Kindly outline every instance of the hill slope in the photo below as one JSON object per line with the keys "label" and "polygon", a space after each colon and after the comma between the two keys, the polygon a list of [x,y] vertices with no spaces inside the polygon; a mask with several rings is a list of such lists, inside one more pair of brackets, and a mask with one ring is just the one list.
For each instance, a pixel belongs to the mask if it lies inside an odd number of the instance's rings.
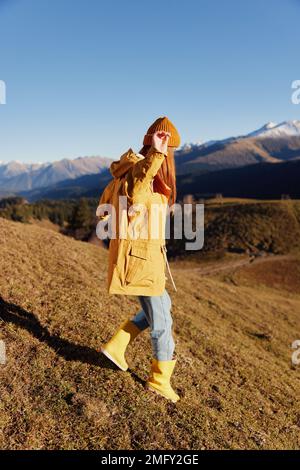
{"label": "hill slope", "polygon": [[116,371],[96,350],[109,338],[118,323],[138,310],[138,304],[133,297],[109,297],[105,290],[106,252],[100,248],[73,240],[43,228],[16,223],[0,219],[0,291],[1,295],[0,310],[1,338],[5,340],[7,348],[7,364],[0,366],[0,448],[5,449],[124,449],[277,448],[299,448],[300,410],[300,372],[291,366],[291,343],[296,339],[300,329],[300,296],[286,290],[249,283],[249,273],[245,284],[241,275],[237,279],[205,277],[195,270],[174,268],[174,276],[178,286],[176,295],[171,291],[178,357],[174,383],[182,398],[178,404],[171,404],[143,389],[143,380],[147,377],[151,352],[147,334],[141,335],[130,348],[128,355],[131,372]]}
{"label": "hill slope", "polygon": [[228,199],[222,198],[221,200],[215,199],[208,199],[205,205],[204,242],[203,251],[187,251],[185,245],[188,239],[171,239],[168,244],[168,252],[172,257],[195,258],[200,262],[204,255],[214,256],[230,252],[255,254],[260,253],[277,255],[291,253],[300,249],[300,201],[295,200],[273,201],[262,201],[242,199]]}

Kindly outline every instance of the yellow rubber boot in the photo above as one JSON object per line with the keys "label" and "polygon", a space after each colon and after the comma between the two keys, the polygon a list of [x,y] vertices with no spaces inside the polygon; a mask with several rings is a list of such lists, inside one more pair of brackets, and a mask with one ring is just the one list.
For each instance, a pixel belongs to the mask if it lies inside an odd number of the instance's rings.
{"label": "yellow rubber boot", "polygon": [[125,358],[125,352],[128,345],[141,331],[134,323],[130,321],[125,321],[121,326],[107,344],[106,344],[101,348],[101,352],[109,359],[118,367],[122,370],[125,371],[129,368]]}
{"label": "yellow rubber boot", "polygon": [[174,368],[176,364],[176,360],[168,361],[160,361],[153,359],[151,370],[151,373],[146,385],[148,389],[157,393],[170,400],[174,403],[178,401],[180,397],[176,394],[172,387],[170,383],[171,376],[173,372]]}

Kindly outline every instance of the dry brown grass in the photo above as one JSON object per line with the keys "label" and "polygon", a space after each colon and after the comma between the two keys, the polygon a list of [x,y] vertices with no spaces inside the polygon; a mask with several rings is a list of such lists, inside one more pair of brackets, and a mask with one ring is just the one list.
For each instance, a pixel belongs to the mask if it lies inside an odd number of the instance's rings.
{"label": "dry brown grass", "polygon": [[7,344],[7,365],[0,367],[0,448],[7,449],[295,449],[300,447],[300,369],[291,365],[291,343],[300,336],[300,295],[295,292],[277,289],[276,285],[256,285],[252,279],[226,275],[224,279],[203,277],[194,270],[179,270],[173,273],[179,290],[172,295],[178,358],[174,384],[183,399],[177,404],[171,404],[145,390],[143,384],[148,372],[151,353],[148,334],[141,335],[129,349],[127,357],[132,370],[125,373],[114,369],[97,351],[101,343],[107,340],[121,320],[134,314],[138,308],[137,300],[131,297],[108,296],[105,287],[107,253],[101,248],[76,241],[40,227],[15,223],[0,219],[0,290],[2,297],[0,308],[1,337]]}
{"label": "dry brown grass", "polygon": [[39,219],[31,218],[29,221],[29,223],[34,224],[42,228],[43,228],[55,231],[55,232],[59,233],[61,228],[59,225],[55,224],[48,219],[44,219],[40,220]]}
{"label": "dry brown grass", "polygon": [[244,268],[235,272],[232,278],[236,284],[241,284],[258,289],[264,287],[273,289],[273,290],[289,292],[293,295],[296,293],[300,293],[300,256],[293,255],[291,256],[270,258],[261,260],[263,262],[255,262]]}

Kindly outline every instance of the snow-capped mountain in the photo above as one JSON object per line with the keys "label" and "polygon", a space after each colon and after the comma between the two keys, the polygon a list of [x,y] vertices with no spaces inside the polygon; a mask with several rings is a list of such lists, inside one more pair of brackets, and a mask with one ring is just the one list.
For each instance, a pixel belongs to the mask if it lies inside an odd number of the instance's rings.
{"label": "snow-capped mountain", "polygon": [[197,142],[192,142],[184,143],[177,151],[181,152],[183,154],[191,152],[193,149],[197,149],[202,147],[205,143],[201,141]]}
{"label": "snow-capped mountain", "polygon": [[293,120],[289,121],[285,121],[279,124],[271,121],[264,125],[260,128],[249,133],[244,135],[234,136],[218,140],[203,141],[187,143],[183,144],[178,151],[185,153],[196,148],[207,148],[212,146],[212,145],[229,143],[236,140],[245,139],[253,137],[268,138],[283,138],[287,137],[300,136],[300,120]]}
{"label": "snow-capped mountain", "polygon": [[251,133],[246,136],[248,137],[271,138],[283,138],[291,136],[300,136],[300,120],[294,120],[292,121],[285,121],[279,124],[272,122],[268,123],[260,129]]}
{"label": "snow-capped mountain", "polygon": [[271,121],[272,122],[269,122],[260,128],[252,132],[243,137],[254,137],[263,135],[267,132],[270,131],[276,127],[277,127],[277,124]]}
{"label": "snow-capped mountain", "polygon": [[190,144],[189,148],[180,148],[176,153],[176,162],[178,174],[186,174],[192,172],[207,172],[230,168],[241,167],[247,165],[264,162],[277,163],[281,161],[296,159],[300,158],[300,121],[295,120],[293,121],[285,121],[279,124],[272,122],[268,123],[262,127],[248,134],[235,137],[231,137],[220,140],[205,142],[200,145],[194,145]]}

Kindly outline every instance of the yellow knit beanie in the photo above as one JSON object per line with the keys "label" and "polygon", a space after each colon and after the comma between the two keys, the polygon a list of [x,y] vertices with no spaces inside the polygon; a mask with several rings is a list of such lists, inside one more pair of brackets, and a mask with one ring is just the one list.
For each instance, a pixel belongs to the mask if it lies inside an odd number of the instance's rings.
{"label": "yellow knit beanie", "polygon": [[152,143],[152,134],[156,132],[157,131],[161,131],[170,132],[171,134],[168,145],[170,147],[179,147],[180,145],[180,136],[176,128],[170,120],[166,117],[160,117],[150,126],[148,130],[146,135],[144,136],[143,145],[151,145]]}

